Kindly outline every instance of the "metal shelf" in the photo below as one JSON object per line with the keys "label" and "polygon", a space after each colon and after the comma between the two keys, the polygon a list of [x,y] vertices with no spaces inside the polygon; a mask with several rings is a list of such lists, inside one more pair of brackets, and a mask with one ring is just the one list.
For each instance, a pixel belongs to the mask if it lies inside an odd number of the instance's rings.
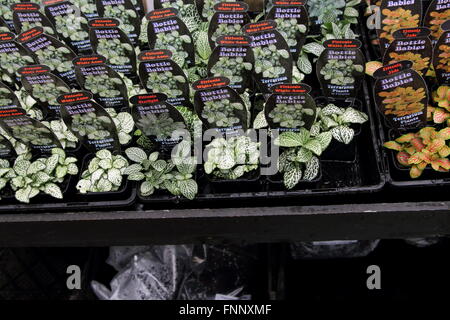
{"label": "metal shelf", "polygon": [[34,214],[20,214],[16,213],[0,215],[0,246],[6,247],[35,246],[96,246],[162,244],[176,244],[200,242],[246,241],[254,242],[307,241],[346,239],[364,239],[421,237],[450,234],[450,201],[443,202],[419,202],[298,206],[208,209],[140,210],[108,212],[81,212]]}

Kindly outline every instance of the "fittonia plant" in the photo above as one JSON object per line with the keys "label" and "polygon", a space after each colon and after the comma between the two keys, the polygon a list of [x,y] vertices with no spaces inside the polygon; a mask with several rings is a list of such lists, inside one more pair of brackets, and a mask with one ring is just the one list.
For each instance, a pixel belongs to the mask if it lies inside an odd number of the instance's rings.
{"label": "fittonia plant", "polygon": [[101,97],[106,98],[110,98],[120,96],[121,92],[116,88],[123,85],[121,79],[112,77],[106,74],[102,74],[100,75],[87,75],[85,78],[84,87],[88,90],[94,94],[98,94]]}
{"label": "fittonia plant", "polygon": [[269,112],[269,116],[274,123],[279,123],[281,127],[288,128],[299,128],[305,125],[304,119],[304,115],[310,116],[314,116],[314,110],[309,108],[305,108],[302,104],[277,104],[275,108]]}
{"label": "fittonia plant", "polygon": [[277,78],[286,71],[281,62],[282,59],[288,59],[290,55],[288,51],[284,49],[278,50],[275,45],[271,44],[271,45],[263,47],[258,47],[254,48],[255,62],[255,73],[260,74],[265,78]]}
{"label": "fittonia plant", "polygon": [[68,129],[64,122],[60,119],[56,120],[48,121],[42,121],[41,123],[45,125],[47,127],[52,130],[52,131],[56,136],[64,149],[69,148],[76,148],[77,146],[78,140],[74,134],[69,130]]}
{"label": "fittonia plant", "polygon": [[302,180],[309,181],[313,180],[318,176],[319,172],[320,163],[318,158],[331,142],[332,136],[331,132],[323,132],[314,137],[306,128],[300,128],[300,132],[294,132],[290,131],[281,133],[274,141],[275,145],[286,148],[280,155],[278,161],[278,170],[283,176],[283,182],[287,189],[291,189],[297,185]]}
{"label": "fittonia plant", "polygon": [[209,21],[214,14],[215,12],[213,8],[214,8],[214,5],[222,1],[223,2],[234,2],[237,0],[204,0],[203,3],[202,17],[208,20]]}
{"label": "fittonia plant", "polygon": [[147,136],[156,136],[157,139],[167,139],[171,137],[173,132],[177,130],[181,130],[186,128],[184,123],[180,121],[175,121],[171,118],[169,112],[156,114],[150,113],[144,115],[139,119],[137,123],[138,127],[142,130],[143,134]]}
{"label": "fittonia plant", "polygon": [[157,93],[162,93],[166,94],[169,98],[174,97],[180,96],[184,93],[179,88],[179,84],[182,84],[186,82],[186,79],[181,75],[175,75],[170,71],[163,72],[155,72],[149,73],[147,83],[147,87],[151,89],[152,92]]}
{"label": "fittonia plant", "polygon": [[89,33],[83,30],[83,24],[86,28],[88,22],[86,18],[77,15],[73,13],[68,14],[55,16],[55,26],[58,31],[64,38],[68,38],[72,41],[80,41],[85,40],[89,38]]}
{"label": "fittonia plant", "polygon": [[213,34],[212,33],[211,39],[214,43],[218,37],[224,35],[237,35],[242,34],[242,25],[240,24],[227,24],[221,23],[223,24],[218,24],[217,28]]}
{"label": "fittonia plant", "polygon": [[14,149],[18,155],[22,155],[26,157],[26,158],[30,158],[31,156],[31,152],[30,148],[26,145],[20,142],[7,133],[4,129],[0,127],[0,134],[10,141],[14,148]]}
{"label": "fittonia plant", "polygon": [[[17,52],[4,52],[0,53],[0,68],[6,71],[11,75],[15,75],[18,69],[23,66],[34,63],[34,61],[32,57],[28,55],[21,55],[19,51],[15,51]],[[12,78],[11,80],[7,82],[13,82]]]}
{"label": "fittonia plant", "polygon": [[246,173],[254,170],[258,168],[260,151],[259,152],[260,143],[254,142],[251,138],[244,136],[238,136],[226,139],[224,138],[216,138],[211,143],[206,146],[207,154],[207,159],[204,165],[205,172],[219,178],[234,180],[240,177]]}
{"label": "fittonia plant", "polygon": [[95,192],[106,192],[117,191],[121,187],[123,180],[123,175],[125,170],[129,164],[126,158],[120,155],[114,155],[108,150],[101,150],[95,153],[95,157],[90,161],[86,170],[81,174],[81,178],[78,182],[76,187],[80,193]]}
{"label": "fittonia plant", "polygon": [[97,13],[97,11],[95,1],[89,0],[72,0],[72,1],[76,6],[80,8],[81,12],[82,12],[86,15],[92,15]]}
{"label": "fittonia plant", "polygon": [[105,5],[104,8],[104,17],[112,18],[116,18],[120,20],[121,21],[120,28],[126,33],[131,33],[135,31],[135,27],[134,27],[132,22],[131,19],[136,18],[137,18],[137,15],[135,11],[131,9],[126,9],[125,6],[120,4],[121,5]]}
{"label": "fittonia plant", "polygon": [[222,99],[219,101],[206,101],[203,108],[202,113],[202,117],[206,119],[209,124],[215,125],[218,127],[230,127],[239,122],[239,118],[237,118],[234,114],[236,110],[244,110],[244,106],[239,102],[232,102],[228,99]]}
{"label": "fittonia plant", "polygon": [[106,108],[106,110],[113,120],[114,123],[117,130],[119,140],[120,144],[125,145],[130,142],[132,138],[131,133],[134,128],[134,121],[132,115],[127,112],[118,112],[113,108]]}
{"label": "fittonia plant", "polygon": [[287,19],[277,18],[275,20],[277,24],[277,29],[282,35],[288,44],[289,47],[294,47],[297,45],[296,34],[297,32],[304,33],[306,32],[306,26],[298,23],[297,19]]}
{"label": "fittonia plant", "polygon": [[47,145],[53,142],[48,136],[48,129],[43,127],[37,127],[33,125],[29,124],[30,125],[24,125],[16,126],[12,127],[12,132],[13,136],[20,136],[22,143],[30,143],[34,145]]}
{"label": "fittonia plant", "polygon": [[179,57],[180,59],[184,59],[188,57],[188,54],[183,47],[183,43],[191,43],[191,38],[187,35],[180,35],[178,31],[174,30],[176,31],[164,32],[158,33],[156,36],[155,49],[166,49],[171,51],[175,55]]}
{"label": "fittonia plant", "polygon": [[244,62],[244,59],[241,57],[220,57],[217,61],[211,68],[211,72],[214,77],[223,76],[229,78],[231,84],[238,83],[243,81],[243,75],[242,77],[243,72],[250,71],[252,70],[252,64],[248,62]]}
{"label": "fittonia plant", "polygon": [[7,0],[6,1],[2,1],[2,2],[0,5],[0,16],[5,20],[12,20],[12,10],[10,9],[10,5],[21,1]]}
{"label": "fittonia plant", "polygon": [[[321,131],[329,131],[332,135],[334,139],[345,144],[349,143],[353,140],[354,134],[354,129],[349,126],[352,124],[361,124],[368,121],[368,116],[363,112],[361,112],[351,107],[343,108],[338,107],[333,104],[329,104],[318,111],[318,121],[312,126],[319,127]],[[317,128],[311,130],[313,131]]]}
{"label": "fittonia plant", "polygon": [[15,193],[16,199],[21,202],[29,203],[30,199],[42,192],[58,199],[62,199],[63,195],[61,190],[59,184],[63,183],[67,175],[74,175],[78,174],[77,159],[73,157],[67,157],[63,149],[57,148],[51,149],[51,155],[47,158],[39,158],[34,161],[27,160],[24,156],[19,156],[14,163],[11,174],[10,172],[11,180],[10,184]]}
{"label": "fittonia plant", "polygon": [[325,80],[330,80],[331,84],[340,85],[346,85],[354,83],[355,79],[353,75],[354,72],[360,73],[364,72],[364,66],[362,65],[354,64],[353,60],[349,59],[345,60],[340,60],[330,59],[324,66],[320,71],[320,74],[323,75]]}
{"label": "fittonia plant", "polygon": [[111,64],[116,65],[124,65],[130,62],[129,54],[133,52],[133,47],[128,43],[123,43],[118,39],[98,39],[97,53],[104,56]]}
{"label": "fittonia plant", "polygon": [[37,120],[42,120],[43,118],[43,114],[42,110],[36,107],[36,105],[37,101],[33,98],[31,96],[24,88],[23,85],[20,90],[14,92],[16,96],[19,100],[20,104],[30,117]]}
{"label": "fittonia plant", "polygon": [[4,189],[4,188],[7,184],[11,178],[12,172],[11,164],[10,164],[8,160],[4,159],[0,159],[0,191]]}
{"label": "fittonia plant", "polygon": [[60,95],[66,93],[70,93],[70,89],[65,86],[59,86],[53,82],[47,82],[49,83],[37,84],[32,84],[32,94],[38,101],[43,102],[47,102],[51,105],[58,105],[56,98]]}
{"label": "fittonia plant", "polygon": [[110,132],[105,127],[112,125],[110,118],[106,116],[99,116],[93,112],[90,112],[82,114],[76,114],[72,116],[71,130],[77,133],[81,136],[85,136],[91,140],[98,140],[103,139],[110,136]]}
{"label": "fittonia plant", "polygon": [[11,92],[8,89],[0,87],[0,105],[3,106],[7,106],[13,103],[13,101],[11,99],[7,98],[7,95]]}
{"label": "fittonia plant", "polygon": [[182,0],[178,0],[174,1],[167,1],[161,4],[163,8],[167,8],[172,7],[178,10],[178,15],[183,21],[192,33],[196,29],[196,25],[200,22],[200,18],[198,14],[196,5],[193,3],[186,3]]}
{"label": "fittonia plant", "polygon": [[51,70],[55,70],[55,69],[59,72],[65,72],[71,70],[72,66],[72,62],[66,58],[66,55],[72,53],[69,49],[65,47],[60,47],[56,48],[55,46],[51,45],[49,46],[38,50],[34,52],[37,56],[38,60],[41,64],[47,65]]}
{"label": "fittonia plant", "polygon": [[21,32],[23,32],[31,29],[35,27],[42,27],[44,32],[45,33],[54,36],[55,33],[52,27],[46,26],[45,26],[39,21],[23,21],[21,24]]}
{"label": "fittonia plant", "polygon": [[[136,147],[132,147],[125,150],[127,156],[133,163],[125,170],[124,174],[128,176],[128,180],[135,181],[142,181],[140,188],[141,195],[146,197],[151,195],[157,190],[166,190],[176,196],[181,195],[191,200],[194,199],[198,191],[198,187],[193,175],[197,165],[194,157],[184,157],[175,161],[159,159],[159,152],[154,152],[147,156],[145,151]],[[190,142],[181,142],[186,144],[186,148],[190,147]]]}
{"label": "fittonia plant", "polygon": [[351,21],[353,23],[357,23],[356,18],[359,15],[357,10],[353,7],[360,3],[362,0],[352,0],[348,1],[344,0],[311,0],[307,2],[308,12],[310,17],[314,17],[323,22],[327,22],[335,20],[340,16],[344,19]]}

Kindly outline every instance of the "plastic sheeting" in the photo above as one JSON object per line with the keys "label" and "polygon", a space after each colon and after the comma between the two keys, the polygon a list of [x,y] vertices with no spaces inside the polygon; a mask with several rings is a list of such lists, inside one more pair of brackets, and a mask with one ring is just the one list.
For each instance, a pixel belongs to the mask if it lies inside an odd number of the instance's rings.
{"label": "plastic sheeting", "polygon": [[243,294],[247,279],[245,275],[248,270],[247,266],[254,258],[250,255],[242,254],[224,247],[184,245],[168,245],[166,246],[111,247],[107,263],[118,271],[110,283],[110,288],[96,281],[92,281],[91,286],[98,298],[104,300],[170,300],[174,299],[189,300],[228,300],[249,299],[248,295]]}

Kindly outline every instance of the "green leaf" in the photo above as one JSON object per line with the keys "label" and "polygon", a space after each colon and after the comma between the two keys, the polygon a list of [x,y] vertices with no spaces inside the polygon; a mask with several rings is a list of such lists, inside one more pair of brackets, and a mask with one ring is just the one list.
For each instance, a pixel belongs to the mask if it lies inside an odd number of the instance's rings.
{"label": "green leaf", "polygon": [[274,141],[275,145],[278,145],[284,147],[294,147],[301,146],[309,140],[310,134],[306,129],[302,128],[301,128],[299,132],[292,132],[290,131],[286,132],[282,132]]}
{"label": "green leaf", "polygon": [[141,172],[143,169],[143,168],[140,164],[134,163],[136,164],[132,164],[126,168],[123,172],[123,175],[129,175],[137,172]]}
{"label": "green leaf", "polygon": [[66,166],[58,166],[56,169],[55,174],[56,178],[64,178],[67,173],[68,169]]}
{"label": "green leaf", "polygon": [[367,121],[368,119],[368,115],[353,108],[350,107],[345,110],[340,119],[346,123],[357,123],[361,124]]}
{"label": "green leaf", "polygon": [[297,155],[295,160],[298,162],[305,163],[309,161],[313,156],[313,155],[311,151],[303,147],[298,150]]}
{"label": "green leaf", "polygon": [[194,157],[189,158],[191,159],[186,159],[181,163],[177,165],[177,168],[180,173],[185,175],[186,174],[190,174],[194,172],[197,164]]}
{"label": "green leaf", "polygon": [[47,194],[55,198],[62,199],[63,197],[61,190],[56,184],[52,183],[47,183],[49,184],[46,184],[43,191]]}
{"label": "green leaf", "polygon": [[96,153],[96,157],[98,157],[100,159],[107,159],[112,160],[112,155],[110,151],[108,150],[104,149],[102,150],[101,150]]}
{"label": "green leaf", "polygon": [[46,159],[46,165],[45,172],[49,174],[51,174],[58,164],[60,155],[57,154],[55,154]]}
{"label": "green leaf", "polygon": [[160,159],[152,163],[152,167],[157,171],[161,172],[165,170],[167,166],[167,162],[164,160]]}
{"label": "green leaf", "polygon": [[31,190],[32,189],[31,186],[27,186],[26,188],[17,190],[15,193],[15,197],[18,201],[26,203],[29,203]]}
{"label": "green leaf", "polygon": [[287,189],[291,189],[297,185],[300,180],[302,176],[302,172],[300,168],[296,166],[293,166],[290,170],[286,171],[283,176],[284,185],[285,185]]}
{"label": "green leaf", "polygon": [[317,176],[319,172],[320,162],[318,158],[317,157],[313,157],[306,165],[304,173],[304,180],[306,180],[310,181],[317,177]]}
{"label": "green leaf", "polygon": [[128,158],[133,161],[137,163],[141,163],[143,160],[147,159],[147,155],[146,155],[145,151],[140,148],[136,147],[130,147],[125,150],[125,152]]}
{"label": "green leaf", "polygon": [[69,163],[67,166],[67,173],[70,175],[74,175],[78,174],[78,166],[74,163]]}
{"label": "green leaf", "polygon": [[265,117],[264,111],[260,111],[256,116],[254,121],[253,126],[254,129],[258,129],[263,128],[268,126],[268,124]]}
{"label": "green leaf", "polygon": [[118,187],[122,184],[122,175],[119,169],[111,168],[113,169],[108,170],[107,174],[108,178],[109,181],[114,185]]}
{"label": "green leaf", "polygon": [[300,71],[306,74],[310,74],[312,71],[312,65],[308,58],[308,56],[304,54],[303,54],[298,58],[297,65]]}
{"label": "green leaf", "polygon": [[193,200],[195,197],[198,191],[198,187],[196,182],[194,180],[190,179],[188,180],[183,180],[178,182],[178,184],[181,194],[187,198],[191,200]]}
{"label": "green leaf", "polygon": [[338,107],[333,104],[328,104],[328,105],[321,109],[321,114],[326,115],[324,116],[329,116],[335,114],[339,115],[343,114],[343,110],[340,110],[342,109]]}
{"label": "green leaf", "polygon": [[140,181],[144,179],[145,179],[145,175],[141,172],[136,172],[131,174],[129,174],[127,179],[131,181]]}
{"label": "green leaf", "polygon": [[328,147],[333,137],[331,132],[323,132],[323,133],[318,134],[316,138],[319,142],[321,146],[322,152]]}
{"label": "green leaf", "polygon": [[320,132],[321,131],[320,124],[321,123],[318,122],[314,123],[311,127],[310,131],[310,135],[314,137],[318,135]]}
{"label": "green leaf", "polygon": [[325,47],[319,43],[315,42],[311,42],[306,44],[302,47],[303,52],[311,53],[317,57],[321,55],[323,50],[325,50]]}
{"label": "green leaf", "polygon": [[321,155],[322,151],[321,143],[317,139],[313,139],[313,140],[308,141],[303,147],[311,151],[315,154],[317,155]]}
{"label": "green leaf", "polygon": [[330,130],[332,134],[334,139],[345,144],[347,144],[351,142],[354,136],[354,131],[353,129],[346,126],[338,126]]}
{"label": "green leaf", "polygon": [[46,167],[46,165],[42,162],[37,160],[30,164],[27,170],[27,175],[31,175],[37,172],[44,170]]}
{"label": "green leaf", "polygon": [[154,193],[154,188],[151,183],[147,182],[149,181],[143,181],[140,187],[140,191],[142,196],[149,196]]}
{"label": "green leaf", "polygon": [[354,8],[350,7],[346,7],[344,11],[344,15],[350,17],[358,17],[359,15],[359,11]]}
{"label": "green leaf", "polygon": [[27,160],[17,160],[14,164],[13,168],[16,173],[21,176],[26,176],[27,174],[28,167],[30,166],[31,162]]}

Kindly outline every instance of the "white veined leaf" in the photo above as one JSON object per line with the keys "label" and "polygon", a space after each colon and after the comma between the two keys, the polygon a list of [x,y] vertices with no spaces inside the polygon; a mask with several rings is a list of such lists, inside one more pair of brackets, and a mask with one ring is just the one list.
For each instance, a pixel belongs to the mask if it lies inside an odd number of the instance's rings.
{"label": "white veined leaf", "polygon": [[108,170],[107,176],[108,174],[108,180],[114,185],[118,187],[120,187],[120,186],[122,182],[122,175],[119,169],[111,168],[113,169]]}
{"label": "white veined leaf", "polygon": [[15,192],[15,197],[18,201],[26,203],[29,203],[31,190],[32,189],[31,186],[27,186],[26,188],[20,189]]}
{"label": "white veined leaf", "polygon": [[56,167],[59,161],[59,159],[60,155],[56,154],[53,155],[46,159],[46,165],[45,172],[49,174],[51,174]]}
{"label": "white veined leaf", "polygon": [[355,6],[360,3],[361,3],[361,0],[349,0],[351,1],[347,2],[346,7],[351,7]]}
{"label": "white veined leaf", "polygon": [[298,162],[306,163],[306,162],[310,161],[310,160],[313,156],[313,155],[311,151],[303,147],[298,150],[297,155],[295,159]]}
{"label": "white veined leaf", "polygon": [[332,134],[334,139],[345,144],[349,144],[352,140],[354,136],[354,131],[353,129],[346,126],[338,126],[330,130]]}
{"label": "white veined leaf", "polygon": [[302,172],[300,168],[296,166],[293,166],[292,168],[284,173],[283,176],[284,185],[285,185],[287,189],[291,189],[297,185],[300,180],[302,176]]}
{"label": "white veined leaf", "polygon": [[324,46],[316,42],[310,42],[312,43],[308,43],[303,46],[302,49],[304,52],[313,54],[318,57],[319,57],[325,48],[324,47]]}
{"label": "white veined leaf", "polygon": [[194,157],[190,157],[192,158],[185,159],[179,164],[177,166],[178,171],[182,174],[190,174],[194,172],[197,164]]}
{"label": "white veined leaf", "polygon": [[30,164],[27,170],[27,175],[31,175],[37,172],[44,170],[46,167],[46,165],[42,162],[38,160],[37,160]]}
{"label": "white veined leaf", "polygon": [[328,105],[321,109],[321,114],[327,116],[335,114],[339,115],[343,114],[344,111],[340,108],[333,104],[328,104]]}
{"label": "white veined leaf", "polygon": [[321,146],[322,152],[328,147],[333,137],[332,136],[331,132],[324,132],[322,133],[318,134],[316,138],[319,142]]}
{"label": "white veined leaf", "polygon": [[103,159],[99,161],[99,167],[106,170],[112,168],[113,163],[111,159]]}
{"label": "white veined leaf", "polygon": [[108,192],[113,190],[113,184],[107,179],[100,179],[97,184],[98,192]]}
{"label": "white veined leaf", "polygon": [[64,166],[58,166],[56,169],[55,174],[56,178],[64,178],[68,171],[68,167]]}
{"label": "white veined leaf", "polygon": [[320,132],[321,131],[320,124],[321,123],[318,122],[314,123],[311,127],[310,131],[310,135],[314,137],[318,135]]}
{"label": "white veined leaf", "polygon": [[74,163],[69,163],[67,166],[67,174],[71,175],[75,175],[78,174],[78,166]]}
{"label": "white veined leaf", "polygon": [[94,183],[98,181],[102,176],[105,172],[105,170],[100,168],[98,169],[92,173],[90,179],[92,183]]}
{"label": "white veined leaf", "polygon": [[101,150],[96,153],[96,157],[98,157],[100,159],[107,159],[112,160],[112,153],[108,150],[105,149]]}
{"label": "white veined leaf", "polygon": [[187,198],[191,200],[193,200],[195,197],[198,191],[198,186],[196,182],[194,180],[190,179],[188,180],[183,180],[178,182],[178,184],[181,194]]}
{"label": "white veined leaf", "polygon": [[236,165],[235,159],[231,150],[225,150],[220,156],[220,157],[217,162],[217,167],[222,170],[226,170],[230,169]]}
{"label": "white veined leaf", "polygon": [[167,162],[164,160],[160,159],[152,163],[152,166],[155,170],[160,172],[166,169],[167,166]]}
{"label": "white veined leaf", "polygon": [[307,143],[303,145],[303,147],[311,151],[315,154],[317,155],[321,155],[322,151],[321,143],[318,140],[314,139],[307,142]]}
{"label": "white veined leaf", "polygon": [[99,164],[100,160],[99,158],[93,158],[89,163],[88,167],[88,171],[89,173],[93,173],[95,171],[99,168]]}
{"label": "white veined leaf", "polygon": [[212,172],[215,168],[216,167],[214,163],[210,162],[206,162],[205,161],[204,166],[205,173],[209,174],[212,173]]}
{"label": "white veined leaf", "polygon": [[29,195],[29,199],[30,199],[36,196],[40,193],[40,190],[38,188],[32,187]]}
{"label": "white veined leaf", "polygon": [[149,181],[143,181],[140,187],[140,191],[142,196],[148,196],[154,193],[154,188]]}
{"label": "white veined leaf", "polygon": [[43,191],[47,194],[55,198],[62,199],[63,197],[60,187],[53,183],[49,183],[47,184],[46,184]]}
{"label": "white veined leaf", "polygon": [[303,175],[304,180],[306,180],[310,181],[317,177],[317,176],[319,172],[320,162],[318,158],[316,157],[314,157],[306,164],[304,172],[304,177]]}
{"label": "white veined leaf", "polygon": [[137,163],[141,163],[143,160],[147,159],[147,155],[146,155],[145,151],[140,148],[136,147],[130,147],[125,150],[125,152],[128,158],[133,161]]}
{"label": "white veined leaf", "polygon": [[358,17],[359,15],[359,11],[354,8],[350,7],[346,7],[344,11],[344,15],[350,17]]}
{"label": "white veined leaf", "polygon": [[[352,29],[349,27],[344,33],[344,38],[347,39],[355,39],[356,37],[356,36]],[[349,25],[350,27],[350,24]]]}
{"label": "white veined leaf", "polygon": [[148,158],[149,161],[152,162],[156,161],[157,160],[159,156],[159,152],[154,152],[150,154]]}
{"label": "white veined leaf", "polygon": [[121,145],[125,145],[129,143],[132,138],[128,133],[121,131],[118,134],[119,142]]}
{"label": "white veined leaf", "polygon": [[144,179],[145,179],[145,175],[141,172],[135,172],[133,173],[129,175],[128,175],[127,179],[131,181],[140,181]]}
{"label": "white veined leaf", "polygon": [[344,114],[342,114],[341,118],[344,122],[349,123],[357,123],[361,124],[367,121],[368,119],[368,115],[355,109],[350,107],[345,110]]}
{"label": "white veined leaf", "polygon": [[121,129],[121,130],[127,133],[129,133],[133,130],[134,126],[134,122],[132,117],[129,113],[125,112],[121,112],[117,115],[117,119],[120,121]]}
{"label": "white veined leaf", "polygon": [[143,168],[140,164],[134,163],[136,164],[132,164],[126,168],[123,172],[123,175],[129,175],[137,172],[141,172],[143,169]]}
{"label": "white veined leaf", "polygon": [[121,169],[127,166],[127,163],[126,159],[116,157],[113,162],[113,168],[120,169]]}
{"label": "white veined leaf", "polygon": [[19,159],[20,160],[16,160],[13,167],[15,172],[19,175],[21,176],[25,176],[27,173],[28,167],[30,166],[31,162],[27,160]]}
{"label": "white veined leaf", "polygon": [[265,117],[264,111],[262,111],[258,113],[254,120],[253,127],[254,129],[258,129],[263,128],[268,126],[268,124]]}
{"label": "white veined leaf", "polygon": [[306,54],[303,54],[298,58],[297,65],[300,71],[306,74],[310,74],[312,71],[312,65]]}
{"label": "white veined leaf", "polygon": [[284,147],[294,147],[301,146],[308,141],[310,135],[309,131],[303,128],[301,128],[299,132],[292,132],[290,131],[281,133],[274,141],[275,145],[278,145]]}
{"label": "white veined leaf", "polygon": [[332,23],[337,20],[335,19],[337,18],[335,13],[332,11],[328,11],[327,13],[323,15],[322,20],[323,23]]}

